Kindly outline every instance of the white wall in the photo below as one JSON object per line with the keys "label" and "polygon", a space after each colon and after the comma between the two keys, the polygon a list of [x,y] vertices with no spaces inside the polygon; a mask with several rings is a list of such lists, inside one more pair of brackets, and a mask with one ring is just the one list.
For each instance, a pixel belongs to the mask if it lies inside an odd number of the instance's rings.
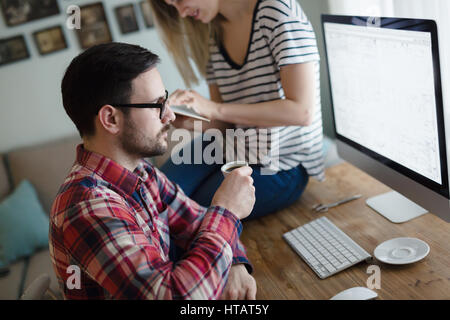
{"label": "white wall", "polygon": [[[74,4],[81,5],[97,2],[91,0],[77,1],[58,1],[61,11],[60,15],[46,18],[13,27],[7,27],[0,14],[0,39],[21,34],[25,36],[30,53],[32,58],[7,65],[0,66],[0,153],[19,147],[48,141],[77,133],[75,127],[66,114],[62,105],[60,90],[60,83],[65,69],[71,61],[81,50],[74,30],[70,30],[65,27],[67,6]],[[135,7],[140,31],[124,35],[121,34],[114,12],[114,8],[120,5],[131,3],[137,4],[139,1],[108,0],[103,2],[111,31],[114,41],[138,44],[147,48],[159,55],[162,61],[158,68],[169,92],[179,88],[184,88],[184,84],[179,74],[158,37],[156,29],[146,29],[138,4]],[[31,33],[55,25],[62,25],[65,33],[69,48],[46,56],[39,56]],[[207,97],[208,93],[206,84],[202,83],[199,87],[193,87]]]}

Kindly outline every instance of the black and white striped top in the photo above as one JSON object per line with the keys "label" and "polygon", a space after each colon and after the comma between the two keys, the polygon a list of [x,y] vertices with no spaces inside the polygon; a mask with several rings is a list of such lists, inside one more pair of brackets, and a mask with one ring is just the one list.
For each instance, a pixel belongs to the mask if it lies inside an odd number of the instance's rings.
{"label": "black and white striped top", "polygon": [[[280,68],[287,65],[311,62],[315,63],[316,103],[313,121],[310,126],[283,126],[264,129],[258,128],[251,128],[238,125],[235,127],[244,129],[245,135],[245,156],[247,161],[257,158],[257,162],[270,167],[276,171],[287,170],[302,164],[310,175],[320,180],[324,178],[323,154],[322,149],[322,122],[320,92],[320,59],[314,31],[310,22],[296,0],[259,0],[255,8],[251,36],[246,58],[243,65],[238,65],[231,60],[223,47],[211,38],[210,45],[210,58],[207,70],[207,80],[209,84],[217,84],[224,103],[233,103],[252,104],[281,99],[286,99],[280,80]],[[239,153],[239,148],[235,148],[235,155]],[[227,144],[233,142],[227,137]],[[269,148],[260,148],[266,144]],[[263,153],[261,149],[269,149]]]}

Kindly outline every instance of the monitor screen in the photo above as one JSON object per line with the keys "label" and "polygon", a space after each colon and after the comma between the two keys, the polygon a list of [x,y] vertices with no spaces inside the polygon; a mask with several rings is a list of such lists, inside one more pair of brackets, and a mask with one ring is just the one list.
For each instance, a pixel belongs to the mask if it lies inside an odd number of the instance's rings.
{"label": "monitor screen", "polygon": [[420,20],[385,18],[378,19],[380,26],[373,26],[366,17],[334,17],[331,19],[324,18],[323,26],[324,30],[333,107],[333,113],[336,136],[359,150],[448,198],[448,179],[438,53],[436,27],[430,20]]}

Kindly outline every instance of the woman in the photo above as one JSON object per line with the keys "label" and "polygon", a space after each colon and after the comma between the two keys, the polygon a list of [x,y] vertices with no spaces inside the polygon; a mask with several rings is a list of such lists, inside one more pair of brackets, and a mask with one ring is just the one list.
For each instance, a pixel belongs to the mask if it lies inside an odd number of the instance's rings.
{"label": "woman", "polygon": [[[256,203],[250,218],[262,216],[288,206],[298,199],[305,188],[310,176],[322,180],[324,176],[322,144],[322,125],[320,100],[319,55],[313,28],[296,0],[151,0],[152,8],[163,39],[188,86],[198,80],[189,60],[195,61],[198,70],[208,81],[211,101],[192,90],[177,90],[170,98],[170,105],[186,104],[200,114],[212,120],[209,124],[203,121],[202,131],[212,127],[223,130],[227,128],[243,128],[245,135],[245,160],[254,159],[251,163],[256,194]],[[179,184],[188,196],[205,206],[209,205],[213,194],[223,179],[219,164],[188,164],[176,165],[170,160],[160,169],[172,180]],[[189,118],[177,116],[176,126],[193,129],[193,121]],[[241,158],[237,149],[231,149],[234,158]],[[226,137],[226,145],[233,143],[233,138]]]}

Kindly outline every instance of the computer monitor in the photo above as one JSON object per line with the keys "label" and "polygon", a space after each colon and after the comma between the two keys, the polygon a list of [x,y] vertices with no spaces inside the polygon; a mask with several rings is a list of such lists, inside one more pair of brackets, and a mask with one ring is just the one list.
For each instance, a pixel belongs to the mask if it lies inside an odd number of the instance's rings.
{"label": "computer monitor", "polygon": [[322,20],[330,84],[333,120],[338,152],[340,156],[390,187],[395,191],[369,198],[366,204],[393,222],[401,223],[419,216],[429,211],[446,221],[450,221],[449,180],[445,137],[437,26],[433,20],[351,16],[322,15]]}

